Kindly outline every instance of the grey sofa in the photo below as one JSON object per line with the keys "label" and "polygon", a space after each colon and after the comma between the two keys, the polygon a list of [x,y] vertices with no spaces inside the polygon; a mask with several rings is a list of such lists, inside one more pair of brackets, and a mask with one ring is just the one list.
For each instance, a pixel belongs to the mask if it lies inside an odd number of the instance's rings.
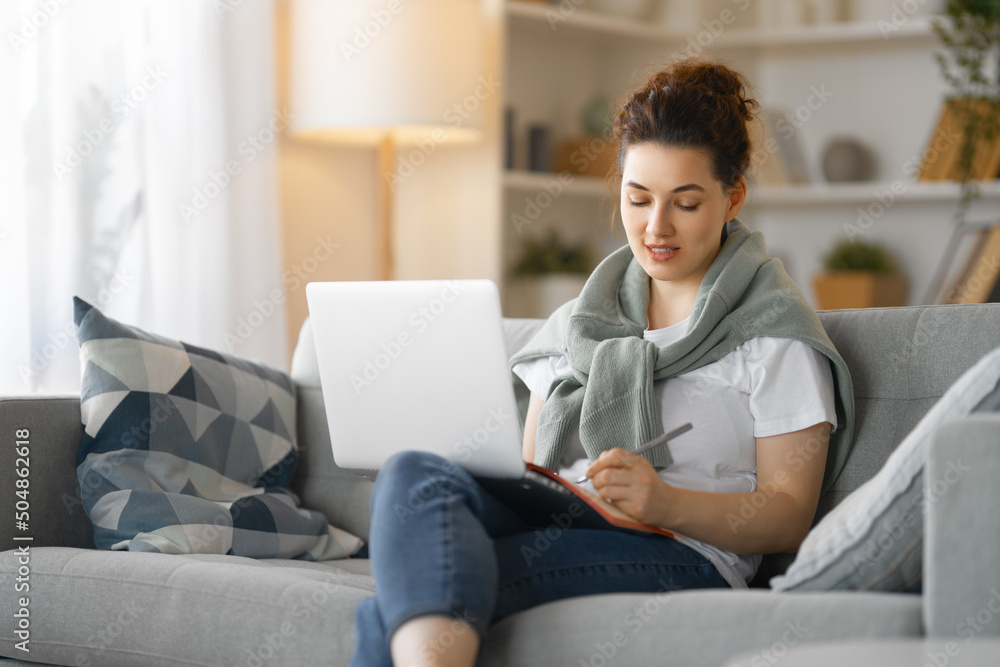
{"label": "grey sofa", "polygon": [[[0,656],[58,665],[346,665],[353,649],[353,609],[374,590],[367,559],[316,563],[206,555],[181,556],[94,550],[88,521],[79,504],[74,462],[81,428],[78,397],[0,397],[0,538],[0,618]],[[979,593],[1000,585],[1000,523],[1000,414],[967,416],[938,429],[929,456],[943,462],[957,457],[974,465],[970,481],[930,506],[925,522],[925,564],[922,594],[863,592],[776,593],[765,589],[769,578],[786,568],[792,555],[767,555],[749,591],[688,591],[673,593],[597,595],[560,601],[521,612],[494,625],[482,651],[480,665],[722,665],[734,654],[760,650],[758,664],[771,664],[792,645],[814,641],[952,636],[964,619],[980,611]],[[857,401],[857,433],[850,457],[834,488],[821,499],[820,517],[877,471],[895,446],[951,383],[985,353],[1000,345],[1000,304],[821,312],[821,320],[852,371]],[[292,373],[299,387],[298,435],[302,451],[294,486],[305,506],[325,512],[334,524],[366,537],[371,480],[336,467],[332,461],[311,333],[307,321],[295,354]],[[14,432],[25,428],[31,431],[30,490],[32,543],[25,573],[12,543]],[[12,618],[22,594],[30,598],[30,654],[17,651]],[[507,319],[504,323],[509,352],[517,351],[542,321]],[[514,380],[523,419],[528,393],[519,380]],[[980,636],[1000,636],[999,618],[981,629]],[[30,583],[30,593],[14,593],[19,577]]]}

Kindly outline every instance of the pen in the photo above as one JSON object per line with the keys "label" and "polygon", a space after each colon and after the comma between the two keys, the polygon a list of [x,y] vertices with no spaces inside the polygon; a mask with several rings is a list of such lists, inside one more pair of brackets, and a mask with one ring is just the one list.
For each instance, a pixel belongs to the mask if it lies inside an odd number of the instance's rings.
{"label": "pen", "polygon": [[[678,427],[669,432],[663,434],[646,443],[638,448],[632,453],[639,454],[645,452],[682,434],[692,429],[693,425],[689,422]],[[575,481],[577,484],[582,483],[589,479],[588,475],[584,475]]]}

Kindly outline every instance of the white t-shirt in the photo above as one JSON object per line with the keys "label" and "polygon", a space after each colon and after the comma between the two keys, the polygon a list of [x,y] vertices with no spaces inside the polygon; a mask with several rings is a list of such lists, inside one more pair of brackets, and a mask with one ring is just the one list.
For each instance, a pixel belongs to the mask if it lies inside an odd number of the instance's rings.
{"label": "white t-shirt", "polygon": [[[654,392],[661,409],[664,433],[690,421],[694,428],[667,444],[673,462],[659,473],[662,479],[672,486],[722,493],[753,492],[756,488],[756,439],[800,430],[825,421],[837,427],[832,370],[828,358],[804,343],[790,339],[762,337],[748,340],[717,361],[690,372],[654,382]],[[707,557],[734,588],[746,588],[759,566],[761,555],[739,555],[679,534],[677,539]],[[554,355],[519,363],[512,369],[533,393],[544,398],[553,378],[571,370],[565,355]],[[569,434],[558,474],[573,481],[583,475],[590,463],[576,429]],[[685,336],[690,318],[669,327],[643,331],[643,338],[662,348]],[[582,486],[593,489],[589,481]]]}

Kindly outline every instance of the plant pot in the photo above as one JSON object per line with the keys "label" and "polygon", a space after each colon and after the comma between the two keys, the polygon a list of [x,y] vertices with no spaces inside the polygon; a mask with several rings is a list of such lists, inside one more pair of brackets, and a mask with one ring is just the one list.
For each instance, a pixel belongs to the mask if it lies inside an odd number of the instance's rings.
{"label": "plant pot", "polygon": [[535,276],[520,276],[511,280],[509,284],[509,309],[511,317],[527,317],[546,318],[560,306],[579,295],[587,279],[587,275],[562,273],[552,273]]}
{"label": "plant pot", "polygon": [[908,282],[903,274],[878,274],[866,271],[840,271],[814,274],[812,282],[818,310],[828,310],[854,308],[905,306],[908,289]]}

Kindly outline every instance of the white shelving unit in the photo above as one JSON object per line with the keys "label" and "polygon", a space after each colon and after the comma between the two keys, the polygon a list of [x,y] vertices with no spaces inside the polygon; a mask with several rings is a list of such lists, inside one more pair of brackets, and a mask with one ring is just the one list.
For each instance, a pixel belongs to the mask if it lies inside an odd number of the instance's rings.
{"label": "white shelving unit", "polygon": [[[900,25],[885,29],[874,22],[847,22],[805,26],[793,29],[766,29],[737,27],[727,30],[714,41],[715,45],[723,48],[740,47],[763,47],[830,44],[837,45],[869,41],[927,40],[932,38],[931,17],[915,15]],[[572,31],[605,41],[624,40],[644,40],[659,44],[685,43],[688,33],[619,17],[606,15],[580,7],[565,14],[557,6],[513,0],[508,0],[506,10],[510,27],[515,30],[526,30],[538,32]]]}
{"label": "white shelving unit", "polygon": [[[938,47],[930,16],[912,16],[889,31],[875,20],[806,26],[790,30],[759,30],[747,14],[716,34],[687,34],[648,22],[607,16],[580,8],[564,12],[560,6],[507,0],[502,48],[505,65],[505,101],[515,112],[515,169],[503,173],[502,265],[509,268],[519,256],[521,237],[534,231],[511,221],[526,211],[536,213],[531,226],[558,228],[568,239],[592,238],[602,256],[626,241],[619,223],[617,236],[607,228],[617,203],[604,179],[575,175],[556,197],[544,197],[557,174],[526,171],[525,127],[540,122],[551,127],[554,139],[580,133],[580,112],[595,93],[614,96],[644,80],[665,58],[688,51],[692,43],[707,43],[706,52],[741,70],[755,83],[757,99],[766,107],[787,111],[810,170],[809,184],[753,187],[741,219],[765,233],[772,254],[783,259],[789,272],[810,299],[810,276],[820,269],[822,255],[860,221],[865,238],[887,244],[910,279],[910,303],[919,303],[950,234],[950,221],[960,194],[956,183],[915,183],[910,168],[931,134],[946,89],[932,54]],[[859,139],[879,158],[874,182],[825,183],[820,169],[822,150],[829,140],[847,135]],[[983,197],[973,212],[995,216],[1000,202],[1000,181],[982,184]],[[702,3],[710,13],[735,4]],[[504,303],[511,314],[518,315],[516,304]],[[821,104],[814,92],[823,91]]]}
{"label": "white shelving unit", "polygon": [[[504,175],[504,188],[511,192],[540,192],[556,178],[556,174],[517,170],[507,170]],[[609,193],[607,181],[597,177],[573,174],[571,182],[564,184],[565,194],[586,197],[608,197]]]}
{"label": "white shelving unit", "polygon": [[[793,207],[866,204],[876,199],[876,193],[893,191],[894,183],[886,181],[836,184],[827,183],[802,185],[789,184],[784,186],[753,186],[748,206],[777,207]],[[944,182],[904,182],[895,186],[899,193],[894,193],[899,204],[954,203],[961,194],[957,183]],[[504,188],[510,192],[540,192],[556,178],[556,174],[516,170],[507,170],[504,175]],[[574,196],[597,198],[609,197],[609,186],[605,179],[589,176],[573,175],[571,183],[565,185],[565,194]],[[1000,180],[981,184],[981,194],[987,200],[1000,198]]]}

